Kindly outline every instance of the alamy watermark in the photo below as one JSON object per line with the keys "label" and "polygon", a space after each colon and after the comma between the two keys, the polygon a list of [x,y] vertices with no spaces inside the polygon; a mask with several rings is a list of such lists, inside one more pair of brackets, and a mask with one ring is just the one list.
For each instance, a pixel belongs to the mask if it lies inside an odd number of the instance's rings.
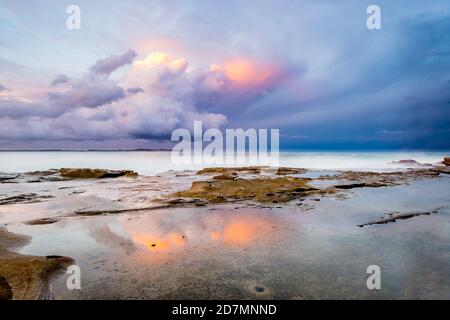
{"label": "alamy watermark", "polygon": [[381,29],[381,10],[379,6],[377,5],[371,5],[367,7],[366,13],[369,14],[369,15],[366,21],[367,28],[370,30],[377,30]]}
{"label": "alamy watermark", "polygon": [[174,164],[200,164],[231,165],[255,165],[277,167],[279,166],[279,129],[256,129],[252,128],[246,129],[226,129],[225,134],[220,130],[216,128],[211,128],[204,131],[202,121],[194,121],[193,134],[187,129],[180,128],[173,131],[171,137],[171,141],[179,142],[172,148],[171,157]]}
{"label": "alamy watermark", "polygon": [[70,15],[66,18],[66,25],[67,29],[72,30],[80,30],[81,28],[81,10],[79,6],[77,5],[69,5],[66,10],[66,13]]}
{"label": "alamy watermark", "polygon": [[[69,15],[66,20],[66,25],[67,29],[72,30],[81,30],[81,10],[80,6],[72,4],[66,8],[66,13]],[[366,25],[369,30],[381,30],[381,10],[380,6],[372,4],[367,7],[366,12],[369,16],[368,16],[366,21]]]}
{"label": "alamy watermark", "polygon": [[66,273],[69,274],[69,275],[66,281],[66,285],[69,290],[81,290],[81,268],[77,265],[71,265],[67,268]]}
{"label": "alamy watermark", "polygon": [[366,283],[366,285],[369,290],[377,289],[380,290],[381,288],[381,270],[379,266],[377,265],[371,265],[367,267],[366,273],[371,275],[367,278]]}

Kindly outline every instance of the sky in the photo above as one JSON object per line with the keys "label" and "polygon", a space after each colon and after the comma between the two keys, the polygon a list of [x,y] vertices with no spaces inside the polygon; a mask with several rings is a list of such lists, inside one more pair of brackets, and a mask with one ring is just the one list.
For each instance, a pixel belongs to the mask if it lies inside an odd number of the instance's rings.
{"label": "sky", "polygon": [[[0,5],[0,149],[130,149],[171,147],[170,138],[173,129],[192,128],[195,120],[202,121],[204,128],[252,128],[279,129],[281,149],[336,150],[450,150],[450,6],[447,0],[416,1],[386,0],[298,0],[208,1],[204,0],[50,1],[1,0]],[[367,26],[367,6],[377,4],[381,11],[381,29],[370,30]],[[80,30],[71,30],[66,27],[68,5],[78,5],[81,11]]]}

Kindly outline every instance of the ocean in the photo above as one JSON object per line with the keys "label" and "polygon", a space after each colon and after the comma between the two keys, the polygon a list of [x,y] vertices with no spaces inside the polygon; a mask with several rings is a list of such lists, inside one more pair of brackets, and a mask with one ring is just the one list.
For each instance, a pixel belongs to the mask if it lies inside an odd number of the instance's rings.
{"label": "ocean", "polygon": [[[21,172],[47,170],[52,168],[71,167],[115,169],[124,169],[133,170],[142,175],[155,175],[170,170],[197,170],[209,166],[221,166],[219,165],[191,164],[176,164],[171,160],[171,151],[46,151],[5,151],[0,153],[0,172]],[[395,170],[406,166],[392,162],[404,159],[413,159],[421,163],[437,164],[450,152],[421,152],[415,151],[413,152],[280,152],[280,166],[327,170],[353,170],[384,171]]]}

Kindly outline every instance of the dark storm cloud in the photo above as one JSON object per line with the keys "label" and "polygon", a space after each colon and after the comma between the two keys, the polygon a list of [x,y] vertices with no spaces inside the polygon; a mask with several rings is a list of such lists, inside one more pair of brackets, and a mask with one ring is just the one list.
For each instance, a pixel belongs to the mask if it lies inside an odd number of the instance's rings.
{"label": "dark storm cloud", "polygon": [[[288,135],[301,135],[307,137],[301,141],[285,139],[282,143],[283,147],[298,148],[333,148],[337,149],[408,148],[450,149],[449,131],[450,127],[450,88],[448,80],[450,76],[450,13],[413,13],[403,19],[396,19],[383,25],[385,29],[340,40],[347,46],[339,47],[339,59],[330,65],[312,81],[299,79],[294,83],[298,85],[297,102],[284,90],[254,104],[245,112],[238,116],[239,125],[279,128]],[[381,132],[402,132],[396,135],[381,134]],[[308,79],[312,71],[307,69],[304,79]]]}

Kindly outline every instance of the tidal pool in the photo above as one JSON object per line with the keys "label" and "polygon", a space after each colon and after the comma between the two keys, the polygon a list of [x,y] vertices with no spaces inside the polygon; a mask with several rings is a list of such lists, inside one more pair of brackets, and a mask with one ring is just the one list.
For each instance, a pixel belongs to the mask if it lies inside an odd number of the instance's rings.
{"label": "tidal pool", "polygon": [[[251,204],[218,205],[188,208],[175,208],[87,217],[68,216],[53,224],[43,225],[26,225],[14,219],[6,223],[9,231],[32,236],[32,241],[19,251],[25,254],[71,256],[81,269],[81,290],[69,290],[66,285],[68,275],[63,275],[51,282],[53,299],[367,299],[450,299],[450,189],[448,176],[435,179],[414,181],[407,185],[383,188],[353,189],[344,200],[332,197],[304,200],[301,205],[289,204],[265,209]],[[429,211],[439,207],[438,213],[419,216],[386,224],[358,227],[358,225],[380,218],[391,212]],[[366,285],[367,269],[372,264],[381,268],[381,290],[369,290]],[[14,217],[32,205],[17,205]],[[2,210],[2,222],[7,222],[5,215],[7,210]]]}

